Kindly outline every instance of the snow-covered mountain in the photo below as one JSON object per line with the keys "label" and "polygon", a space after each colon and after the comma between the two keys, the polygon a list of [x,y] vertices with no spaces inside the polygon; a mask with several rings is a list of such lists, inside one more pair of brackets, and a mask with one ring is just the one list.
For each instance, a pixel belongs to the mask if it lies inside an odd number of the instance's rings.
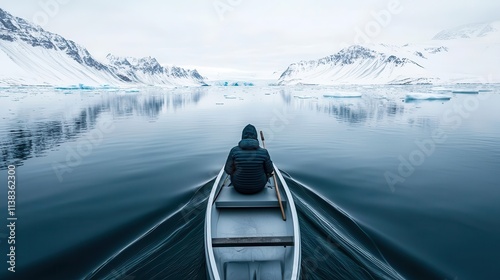
{"label": "snow-covered mountain", "polygon": [[474,24],[443,31],[436,35],[432,41],[420,44],[407,44],[403,46],[380,45],[352,46],[345,48],[335,54],[317,60],[303,61],[291,64],[281,76],[277,82],[281,85],[310,84],[325,84],[329,85],[340,84],[431,84],[500,82],[500,28],[500,22],[491,22],[493,23]]}
{"label": "snow-covered mountain", "polygon": [[342,84],[355,83],[378,84],[397,83],[395,84],[408,83],[427,83],[432,82],[431,77],[426,74],[424,68],[417,62],[409,58],[393,54],[383,52],[379,52],[363,46],[356,45],[343,49],[334,55],[322,58],[318,60],[304,61],[290,65],[286,71],[281,76],[279,80],[279,84],[295,84],[299,83],[308,84],[324,84],[335,83]]}
{"label": "snow-covered mountain", "polygon": [[43,85],[88,84],[92,85],[113,84],[119,85],[126,84],[171,85],[204,85],[204,78],[195,70],[187,70],[177,67],[162,67],[155,58],[132,59],[120,59],[113,56],[110,63],[103,63],[94,58],[85,48],[56,34],[47,31],[21,18],[15,17],[0,8],[0,83],[7,84]]}
{"label": "snow-covered mountain", "polygon": [[173,78],[177,84],[190,85],[190,84],[195,85],[205,84],[204,79],[196,70],[188,70],[174,66],[170,67],[161,65],[155,58],[147,57],[138,59],[129,57],[125,58],[119,57],[109,54],[107,58],[114,71],[119,78],[128,82],[158,85],[167,84],[172,84]]}
{"label": "snow-covered mountain", "polygon": [[458,27],[442,31],[435,36],[432,40],[452,40],[459,39],[480,38],[490,36],[495,36],[495,33],[500,32],[499,27],[500,29],[499,22],[491,22],[489,23],[478,23],[465,25]]}

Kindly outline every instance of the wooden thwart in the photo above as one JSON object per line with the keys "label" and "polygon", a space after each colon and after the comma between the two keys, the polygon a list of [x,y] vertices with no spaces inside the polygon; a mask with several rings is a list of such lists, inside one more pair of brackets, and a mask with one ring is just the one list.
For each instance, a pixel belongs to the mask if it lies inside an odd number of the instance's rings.
{"label": "wooden thwart", "polygon": [[270,246],[294,246],[294,241],[293,236],[274,236],[270,237],[247,237],[225,238],[212,238],[212,247],[247,247]]}

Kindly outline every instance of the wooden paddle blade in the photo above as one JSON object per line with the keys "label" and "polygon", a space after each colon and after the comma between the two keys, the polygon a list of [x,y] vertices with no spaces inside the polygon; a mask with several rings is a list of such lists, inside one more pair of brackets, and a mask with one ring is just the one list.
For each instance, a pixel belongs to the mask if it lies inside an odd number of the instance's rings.
{"label": "wooden paddle blade", "polygon": [[282,216],[283,221],[286,221],[286,214],[285,214],[283,205],[280,193],[278,186],[278,183],[276,178],[276,174],[273,175],[273,176],[275,187],[276,192]]}
{"label": "wooden paddle blade", "polygon": [[[286,221],[286,217],[283,206],[280,193],[278,187],[278,183],[277,181],[275,172],[272,173],[274,173],[273,175],[274,183],[278,200],[283,220]],[[260,131],[262,142],[265,149],[265,140],[264,135],[262,131]]]}

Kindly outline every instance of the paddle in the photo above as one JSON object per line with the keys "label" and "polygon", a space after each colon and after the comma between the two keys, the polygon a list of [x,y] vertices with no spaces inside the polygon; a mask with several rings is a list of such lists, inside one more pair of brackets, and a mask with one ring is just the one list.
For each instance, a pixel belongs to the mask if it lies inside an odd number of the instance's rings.
{"label": "paddle", "polygon": [[[273,172],[273,175],[274,183],[279,204],[283,220],[286,221],[286,217],[282,203],[281,196],[278,187],[278,185],[275,172]],[[266,148],[265,143],[265,139],[262,131],[260,131],[261,138],[262,142],[264,148]]]}

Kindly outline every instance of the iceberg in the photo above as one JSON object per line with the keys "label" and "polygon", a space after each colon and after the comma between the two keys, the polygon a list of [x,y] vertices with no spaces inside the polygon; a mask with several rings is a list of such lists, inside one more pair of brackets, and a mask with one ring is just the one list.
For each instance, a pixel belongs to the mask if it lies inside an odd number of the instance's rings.
{"label": "iceberg", "polygon": [[215,81],[214,84],[215,86],[232,87],[237,87],[241,86],[246,87],[250,87],[255,86],[254,83],[250,82],[240,81]]}
{"label": "iceberg", "polygon": [[475,89],[454,89],[453,88],[452,93],[461,94],[478,94],[479,92],[479,90]]}
{"label": "iceberg", "polygon": [[123,92],[130,93],[136,93],[141,91],[137,88],[127,88],[123,90],[125,91]]}
{"label": "iceberg", "polygon": [[293,97],[300,99],[317,99],[316,97],[304,95],[296,95]]}
{"label": "iceberg", "polygon": [[362,97],[362,94],[357,92],[337,92],[339,93],[329,94],[323,95],[323,97],[328,98],[358,98]]}
{"label": "iceberg", "polygon": [[121,88],[115,86],[107,85],[103,85],[99,88],[102,90],[109,91],[117,91]]}
{"label": "iceberg", "polygon": [[56,86],[58,87],[53,87],[57,90],[75,90],[79,89],[75,86]]}
{"label": "iceberg", "polygon": [[405,99],[406,101],[423,100],[450,100],[451,98],[451,96],[443,94],[422,93],[421,93],[409,93],[411,94],[407,94]]}
{"label": "iceberg", "polygon": [[96,88],[96,87],[84,85],[85,84],[81,84],[77,85],[61,86],[55,87],[56,90],[95,90]]}

